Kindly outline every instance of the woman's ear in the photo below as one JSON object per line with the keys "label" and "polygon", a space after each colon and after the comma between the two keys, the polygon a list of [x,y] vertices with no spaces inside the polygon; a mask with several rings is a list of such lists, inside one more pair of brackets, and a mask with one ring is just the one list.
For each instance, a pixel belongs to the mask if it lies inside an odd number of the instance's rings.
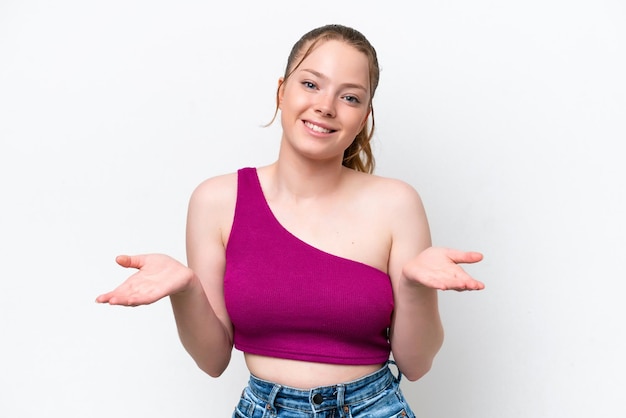
{"label": "woman's ear", "polygon": [[284,77],[280,77],[278,80],[278,89],[277,96],[278,102],[277,104],[279,109],[281,108],[283,99],[284,91]]}

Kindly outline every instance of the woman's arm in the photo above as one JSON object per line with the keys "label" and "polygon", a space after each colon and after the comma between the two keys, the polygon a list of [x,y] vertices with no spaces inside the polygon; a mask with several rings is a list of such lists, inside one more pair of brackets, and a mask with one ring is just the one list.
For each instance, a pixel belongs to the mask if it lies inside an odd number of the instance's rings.
{"label": "woman's arm", "polygon": [[222,373],[229,363],[232,349],[232,327],[225,308],[223,292],[223,278],[225,262],[223,231],[225,227],[222,221],[230,222],[234,208],[235,186],[224,179],[206,180],[195,190],[190,199],[187,224],[187,251],[189,267],[164,254],[145,254],[133,256],[120,255],[115,259],[122,267],[139,269],[113,291],[98,296],[97,302],[113,305],[134,306],[151,304],[167,296],[170,298],[181,342],[200,368],[210,375],[216,377]]}
{"label": "woman's arm", "polygon": [[209,179],[198,186],[191,196],[188,209],[186,235],[187,258],[188,264],[195,274],[196,279],[187,291],[174,295],[170,298],[182,344],[201,369],[213,377],[220,376],[229,364],[233,345],[233,330],[225,305],[223,287],[225,264],[225,244],[232,220],[236,196],[236,177],[229,175]]}
{"label": "woman's arm", "polygon": [[443,329],[439,315],[437,290],[456,289],[482,289],[482,283],[475,281],[456,264],[460,262],[478,262],[480,254],[431,247],[431,236],[426,214],[421,199],[416,191],[408,185],[400,182],[394,188],[392,231],[392,245],[389,262],[389,273],[393,284],[395,307],[391,330],[391,341],[393,356],[403,374],[411,381],[419,379],[430,370],[434,358],[443,343]]}

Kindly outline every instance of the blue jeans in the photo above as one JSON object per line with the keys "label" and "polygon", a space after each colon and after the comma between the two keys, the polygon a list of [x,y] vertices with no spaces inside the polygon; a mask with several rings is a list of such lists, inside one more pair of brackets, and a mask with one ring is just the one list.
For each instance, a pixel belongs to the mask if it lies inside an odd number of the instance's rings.
{"label": "blue jeans", "polygon": [[231,418],[384,418],[415,417],[400,389],[401,372],[396,378],[387,365],[376,372],[354,381],[336,385],[319,387],[308,390],[297,389],[262,380],[251,375],[248,385],[244,390]]}

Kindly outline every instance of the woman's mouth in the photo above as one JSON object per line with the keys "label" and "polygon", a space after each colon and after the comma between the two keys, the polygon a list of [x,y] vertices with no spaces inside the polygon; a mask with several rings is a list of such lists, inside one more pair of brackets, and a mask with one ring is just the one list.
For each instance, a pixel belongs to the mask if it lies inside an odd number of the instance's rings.
{"label": "woman's mouth", "polygon": [[310,129],[316,132],[321,133],[331,133],[336,131],[332,130],[331,130],[312,123],[308,121],[304,121],[305,126]]}

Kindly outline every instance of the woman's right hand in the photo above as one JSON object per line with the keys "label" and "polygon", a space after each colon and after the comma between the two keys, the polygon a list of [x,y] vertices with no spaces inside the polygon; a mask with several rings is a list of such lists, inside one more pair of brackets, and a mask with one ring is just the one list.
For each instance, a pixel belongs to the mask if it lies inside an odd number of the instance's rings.
{"label": "woman's right hand", "polygon": [[139,269],[113,291],[101,295],[96,298],[96,302],[114,305],[135,306],[151,304],[167,296],[182,292],[188,289],[194,281],[195,275],[191,269],[169,256],[162,254],[144,254],[135,256],[121,255],[116,258],[116,262],[122,267]]}

